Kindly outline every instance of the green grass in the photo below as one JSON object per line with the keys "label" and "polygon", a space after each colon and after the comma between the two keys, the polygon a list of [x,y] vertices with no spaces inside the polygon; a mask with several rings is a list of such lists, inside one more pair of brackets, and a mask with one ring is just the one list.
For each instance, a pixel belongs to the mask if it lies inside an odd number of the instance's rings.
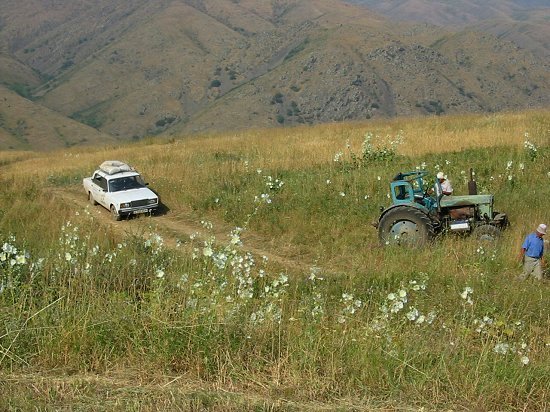
{"label": "green grass", "polygon": [[[520,269],[516,257],[523,236],[548,217],[550,148],[539,144],[534,160],[524,147],[506,146],[422,155],[399,155],[390,160],[370,161],[359,167],[341,141],[343,155],[337,163],[331,156],[320,162],[274,162],[267,147],[242,146],[239,138],[223,143],[214,137],[187,142],[196,149],[177,150],[179,143],[138,145],[83,155],[69,167],[50,168],[52,154],[3,162],[0,220],[1,263],[0,330],[1,409],[93,409],[96,404],[105,404],[105,410],[149,410],[177,408],[200,410],[336,410],[416,409],[541,410],[548,408],[549,338],[548,283],[515,282]],[[425,249],[381,248],[370,222],[378,216],[380,205],[388,205],[388,182],[397,173],[423,165],[434,173],[438,164],[450,177],[457,193],[466,193],[465,173],[472,166],[482,192],[495,194],[497,208],[509,214],[512,224],[498,244],[481,244],[469,237],[444,236]],[[144,219],[139,233],[123,235],[87,209],[61,202],[50,190],[79,190],[80,178],[104,157],[131,159],[150,179],[176,217],[188,210],[196,218],[243,229],[242,240],[250,233],[263,239],[262,250],[287,258],[288,265],[247,254],[236,237],[183,239],[180,247],[161,242],[155,231],[155,219]],[[278,148],[297,144],[281,138]]]}

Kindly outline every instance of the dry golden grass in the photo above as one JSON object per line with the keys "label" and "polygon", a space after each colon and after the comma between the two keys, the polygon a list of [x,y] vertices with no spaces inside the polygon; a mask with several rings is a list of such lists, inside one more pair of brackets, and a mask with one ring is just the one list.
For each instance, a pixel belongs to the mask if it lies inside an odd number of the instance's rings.
{"label": "dry golden grass", "polygon": [[[11,175],[31,181],[35,175],[40,182],[51,176],[64,176],[64,184],[79,186],[82,178],[89,175],[103,160],[119,159],[134,165],[160,194],[173,214],[188,213],[190,208],[203,203],[224,184],[232,185],[244,174],[245,163],[250,162],[250,172],[260,169],[269,174],[301,172],[319,166],[332,167],[335,152],[346,151],[348,142],[355,153],[359,153],[365,134],[369,132],[382,137],[395,137],[401,130],[405,142],[397,150],[418,160],[431,153],[455,152],[475,148],[514,147],[521,148],[528,132],[529,139],[540,146],[549,142],[550,112],[546,110],[517,113],[400,119],[359,123],[338,123],[307,127],[268,129],[253,129],[241,132],[192,136],[182,136],[178,139],[153,138],[134,144],[96,148],[76,148],[48,153],[12,152],[0,152],[0,161],[4,175]],[[308,217],[298,214],[284,217],[290,231],[272,235],[268,227],[259,222],[256,229],[263,231],[263,235],[277,237],[277,248],[282,250],[315,227]],[[517,223],[544,218],[531,210],[519,209],[514,218]],[[221,219],[223,210],[210,210],[199,208],[197,216]],[[338,222],[331,222],[327,228],[335,239],[342,239]],[[339,259],[355,266],[348,254],[339,257]],[[291,256],[296,253],[307,254],[303,248],[286,253]],[[368,241],[376,244],[375,233],[369,232]],[[360,230],[355,235],[358,242],[364,241]],[[514,241],[518,242],[523,233],[518,232]],[[385,181],[394,170],[390,166]],[[342,185],[348,184],[343,180],[335,183]],[[357,266],[365,264],[362,259]],[[497,201],[501,208],[502,199]],[[379,190],[373,186],[372,191]]]}
{"label": "dry golden grass", "polygon": [[[0,173],[5,185],[3,200],[11,205],[0,216],[4,233],[13,232],[35,256],[51,252],[52,264],[64,265],[59,228],[69,220],[81,226],[81,240],[89,233],[100,244],[117,243],[123,234],[142,233],[156,225],[171,236],[165,244],[173,246],[189,234],[181,225],[199,215],[231,225],[240,223],[252,206],[254,194],[263,193],[265,175],[283,175],[285,189],[273,192],[274,203],[258,213],[249,228],[253,246],[277,256],[299,291],[311,265],[318,265],[327,281],[327,308],[335,319],[343,291],[370,302],[357,319],[361,327],[378,311],[375,302],[420,272],[430,273],[429,295],[414,297],[420,308],[437,310],[443,328],[422,330],[396,323],[394,339],[404,346],[398,358],[388,355],[383,342],[353,324],[334,334],[342,326],[333,322],[302,335],[312,324],[301,321],[302,311],[293,312],[306,293],[293,295],[284,308],[293,319],[283,324],[287,345],[278,347],[281,328],[259,333],[249,348],[242,325],[212,333],[199,331],[181,334],[189,317],[173,318],[187,289],[165,290],[159,302],[153,293],[132,307],[118,289],[109,294],[112,278],[124,283],[130,258],[136,258],[136,250],[119,251],[118,260],[111,269],[99,264],[104,255],[98,254],[92,277],[74,277],[83,283],[64,282],[73,272],[51,285],[56,294],[71,285],[71,298],[45,309],[43,321],[36,316],[36,340],[19,335],[11,349],[32,366],[0,376],[0,391],[7,393],[0,409],[68,408],[78,404],[80,410],[93,410],[99,403],[120,410],[180,409],[185,410],[311,410],[396,408],[402,402],[410,408],[436,404],[439,409],[464,409],[475,403],[480,410],[545,410],[547,390],[544,384],[547,335],[544,289],[510,282],[519,272],[516,250],[533,223],[547,219],[547,182],[537,193],[530,173],[547,176],[548,145],[549,111],[535,111],[522,113],[395,120],[364,123],[351,123],[194,136],[171,140],[156,138],[130,145],[89,149],[79,148],[49,153],[0,153]],[[487,255],[481,256],[475,239],[449,236],[438,240],[433,248],[411,251],[379,248],[376,231],[369,226],[370,218],[378,215],[378,201],[386,203],[387,180],[396,169],[426,159],[430,164],[448,157],[431,155],[487,146],[493,157],[478,151],[448,154],[455,173],[471,161],[489,169],[483,179],[504,171],[510,156],[514,156],[514,186],[504,177],[494,184],[498,206],[511,215],[513,224],[496,249],[488,246]],[[83,211],[87,203],[79,181],[106,159],[126,160],[141,170],[171,210],[165,217],[122,221],[116,230],[110,227],[108,212],[89,207],[94,216],[86,225]],[[412,156],[396,158],[394,163],[372,162],[365,168],[345,170],[333,162],[335,152],[345,151],[347,140],[357,153],[366,133],[395,136],[401,129],[406,140],[399,152]],[[530,367],[521,366],[518,359],[499,358],[492,351],[495,343],[473,334],[474,320],[487,314],[513,328],[519,319],[527,325],[513,341],[529,343]],[[161,263],[170,276],[193,271],[183,255],[201,243],[188,243]],[[541,150],[538,160],[531,163],[522,147],[526,131]],[[475,288],[475,307],[462,306],[460,294],[466,285]],[[14,302],[13,313],[26,320],[23,298]],[[37,308],[29,309],[30,315],[52,303],[47,295]],[[137,273],[149,274],[154,266],[140,266]],[[67,196],[54,197],[50,185]],[[221,205],[213,205],[213,196],[223,197]],[[525,162],[526,174],[518,170],[519,161]],[[107,283],[91,288],[104,275]],[[118,365],[123,369],[120,376],[112,376]],[[57,368],[51,377],[44,371]]]}
{"label": "dry golden grass", "polygon": [[[534,143],[545,144],[550,140],[550,110],[537,110],[528,112],[433,117],[423,118],[404,118],[366,122],[337,123],[312,126],[303,126],[290,128],[254,129],[231,133],[191,136],[181,136],[170,142],[163,138],[153,138],[141,143],[121,146],[110,146],[97,149],[85,147],[32,155],[27,152],[0,152],[0,162],[11,162],[13,158],[30,157],[23,165],[26,170],[58,171],[79,169],[85,165],[95,166],[106,159],[122,159],[138,165],[154,160],[159,161],[156,167],[170,164],[171,173],[179,173],[183,177],[190,172],[187,166],[202,155],[216,153],[241,155],[245,157],[254,158],[255,162],[265,168],[288,169],[302,168],[330,162],[337,151],[344,150],[348,141],[354,151],[358,151],[366,133],[370,132],[383,138],[387,136],[394,137],[402,130],[405,140],[399,151],[402,155],[419,156],[430,153],[443,153],[475,148],[502,146],[522,146],[527,132]],[[23,171],[19,162],[15,169]]]}

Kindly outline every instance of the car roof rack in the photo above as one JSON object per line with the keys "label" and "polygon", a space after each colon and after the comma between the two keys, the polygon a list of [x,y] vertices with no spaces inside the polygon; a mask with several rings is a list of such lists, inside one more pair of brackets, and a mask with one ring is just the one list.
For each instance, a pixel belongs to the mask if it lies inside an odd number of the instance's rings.
{"label": "car roof rack", "polygon": [[125,172],[133,172],[136,170],[126,163],[115,160],[110,161],[106,161],[99,166],[100,170],[110,175]]}

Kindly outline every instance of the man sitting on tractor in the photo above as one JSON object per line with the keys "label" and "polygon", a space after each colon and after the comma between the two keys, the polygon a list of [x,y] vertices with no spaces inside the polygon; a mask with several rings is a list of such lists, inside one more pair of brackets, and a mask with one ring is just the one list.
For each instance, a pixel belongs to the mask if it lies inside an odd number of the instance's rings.
{"label": "man sitting on tractor", "polygon": [[437,173],[437,178],[441,186],[442,192],[442,194],[448,196],[452,195],[453,191],[452,185],[451,184],[447,177],[444,173],[440,171],[440,172]]}

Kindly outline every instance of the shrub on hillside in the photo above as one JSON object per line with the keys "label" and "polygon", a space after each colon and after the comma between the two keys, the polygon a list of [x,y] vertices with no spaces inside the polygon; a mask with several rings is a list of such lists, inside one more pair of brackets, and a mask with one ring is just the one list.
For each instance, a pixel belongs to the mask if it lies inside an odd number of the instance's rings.
{"label": "shrub on hillside", "polygon": [[213,80],[212,80],[210,84],[210,88],[216,88],[221,86],[221,81],[217,79]]}

